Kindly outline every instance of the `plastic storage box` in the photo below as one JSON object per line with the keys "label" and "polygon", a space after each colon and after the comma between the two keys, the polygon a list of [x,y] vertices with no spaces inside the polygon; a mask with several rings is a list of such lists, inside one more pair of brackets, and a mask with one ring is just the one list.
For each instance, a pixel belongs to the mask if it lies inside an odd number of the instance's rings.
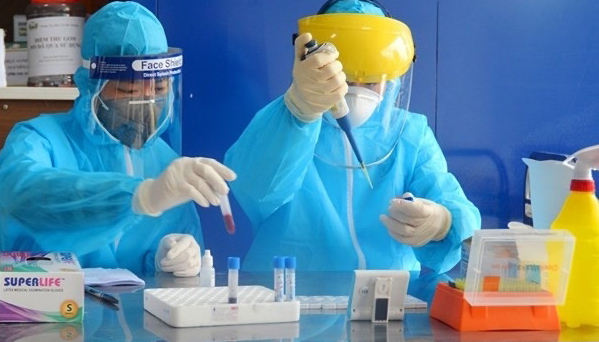
{"label": "plastic storage box", "polygon": [[472,242],[466,277],[449,283],[440,283],[437,287],[429,315],[460,331],[510,330],[561,330],[556,307],[564,302],[571,265],[574,246],[574,238],[569,232],[558,230],[540,230],[487,229],[474,232]]}
{"label": "plastic storage box", "polygon": [[475,232],[472,243],[466,277],[464,292],[465,299],[474,306],[551,305],[560,305],[564,303],[573,254],[574,238],[569,232],[561,230],[543,230],[529,229],[525,230],[501,229],[483,229]]}

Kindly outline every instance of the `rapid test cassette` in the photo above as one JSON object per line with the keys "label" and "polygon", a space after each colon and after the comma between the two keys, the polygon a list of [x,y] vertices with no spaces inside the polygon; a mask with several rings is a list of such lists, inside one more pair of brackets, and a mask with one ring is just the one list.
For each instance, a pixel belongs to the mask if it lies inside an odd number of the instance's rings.
{"label": "rapid test cassette", "polygon": [[144,290],[144,309],[173,327],[187,327],[210,326],[264,323],[294,322],[299,320],[300,312],[300,303],[296,300],[291,301],[275,302],[274,291],[263,286],[240,286],[238,292],[238,299],[236,304],[229,304],[228,287],[170,288],[148,289]]}

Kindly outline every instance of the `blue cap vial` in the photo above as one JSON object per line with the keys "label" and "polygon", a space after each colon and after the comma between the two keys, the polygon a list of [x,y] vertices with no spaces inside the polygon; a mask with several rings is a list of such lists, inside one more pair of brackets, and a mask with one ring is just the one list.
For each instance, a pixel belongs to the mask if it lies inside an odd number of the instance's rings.
{"label": "blue cap vial", "polygon": [[228,268],[229,269],[239,269],[240,267],[240,258],[238,257],[229,257],[227,262]]}
{"label": "blue cap vial", "polygon": [[285,259],[284,257],[276,256],[273,259],[273,267],[275,268],[279,268],[281,269],[285,267]]}
{"label": "blue cap vial", "polygon": [[296,257],[292,257],[288,256],[289,257],[285,257],[285,268],[295,269],[296,267]]}

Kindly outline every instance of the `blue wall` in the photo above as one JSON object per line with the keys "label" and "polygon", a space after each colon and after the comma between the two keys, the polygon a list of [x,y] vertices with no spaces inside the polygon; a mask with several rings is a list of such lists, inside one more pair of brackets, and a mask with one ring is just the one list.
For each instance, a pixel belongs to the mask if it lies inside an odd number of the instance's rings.
{"label": "blue wall", "polygon": [[[316,13],[324,1],[317,0],[290,1],[250,1],[228,0],[185,2],[185,11],[181,11],[181,1],[159,0],[157,13],[166,30],[170,45],[184,48],[184,154],[190,156],[208,156],[222,161],[226,151],[235,141],[257,111],[268,103],[284,93],[290,84],[293,59],[292,33],[297,31],[297,19]],[[427,0],[419,2],[414,1],[404,6],[394,3],[387,6],[391,13],[406,22],[413,29],[418,51],[418,61],[415,70],[412,109],[428,115],[433,125],[435,120],[436,64],[436,1]],[[251,229],[249,222],[233,199],[232,208],[237,225],[237,233],[232,236],[226,234],[218,208],[200,209],[206,247],[212,249],[217,267],[224,267],[226,257],[233,255],[245,255],[251,240]]]}
{"label": "blue wall", "polygon": [[501,1],[479,0],[439,1],[437,137],[447,156],[450,168],[460,180],[466,192],[483,213],[483,228],[505,227],[508,220],[522,220],[524,174],[525,166],[521,160],[533,151],[543,150],[570,154],[581,148],[598,143],[599,105],[599,2],[591,0],[505,0]]}
{"label": "blue wall", "polygon": [[[505,227],[508,220],[522,220],[524,165],[520,160],[536,149],[567,153],[595,143],[593,131],[599,120],[596,114],[599,102],[599,26],[599,3],[594,0],[404,0],[383,0],[393,16],[410,25],[417,47],[417,53],[411,109],[427,116],[447,157],[450,169],[461,182],[466,193],[483,212],[483,228]],[[184,154],[191,156],[206,156],[222,160],[227,149],[239,136],[257,110],[285,92],[290,83],[293,57],[291,34],[296,31],[296,19],[316,12],[325,0],[251,0],[186,1],[155,0],[141,2],[157,13],[165,27],[170,45],[184,48]],[[200,209],[207,248],[213,248],[217,267],[224,267],[226,256],[245,254],[251,239],[251,227],[237,204],[232,204],[239,231],[232,237],[226,234],[218,208]]]}

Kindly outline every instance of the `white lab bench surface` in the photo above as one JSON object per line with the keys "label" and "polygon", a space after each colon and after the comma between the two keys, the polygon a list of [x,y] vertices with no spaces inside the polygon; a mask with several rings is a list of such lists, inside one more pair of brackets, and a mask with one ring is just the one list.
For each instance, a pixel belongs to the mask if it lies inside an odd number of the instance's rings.
{"label": "white lab bench surface", "polygon": [[[560,331],[512,331],[458,332],[446,325],[429,317],[428,309],[407,309],[404,321],[392,321],[386,324],[374,324],[369,321],[348,321],[344,310],[302,310],[298,322],[182,328],[173,328],[143,309],[143,287],[115,287],[105,290],[120,299],[119,305],[106,304],[86,295],[83,324],[63,323],[52,323],[0,324],[3,338],[10,340],[93,341],[159,341],[178,342],[195,341],[326,341],[421,342],[558,341],[599,341],[599,328],[564,329]],[[353,274],[335,272],[297,272],[297,295],[348,295]],[[177,278],[169,274],[159,273],[144,276],[147,288],[199,287],[199,277]],[[240,284],[272,286],[272,273],[250,273],[240,272]],[[434,283],[444,277],[430,276],[414,280],[409,286],[418,286],[421,280],[426,287],[434,288]],[[216,283],[220,286],[226,285],[226,273],[216,273]]]}

